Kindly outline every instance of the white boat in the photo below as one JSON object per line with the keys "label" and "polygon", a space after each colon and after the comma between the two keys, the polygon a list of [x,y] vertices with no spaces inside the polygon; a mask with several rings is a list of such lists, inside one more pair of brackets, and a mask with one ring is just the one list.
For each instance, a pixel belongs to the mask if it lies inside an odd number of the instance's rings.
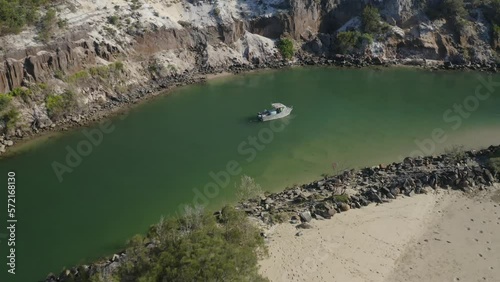
{"label": "white boat", "polygon": [[273,108],[272,110],[267,110],[267,109],[262,112],[259,112],[257,116],[260,121],[266,121],[273,120],[285,117],[289,115],[293,109],[293,106],[288,107],[280,103],[273,103],[271,104]]}

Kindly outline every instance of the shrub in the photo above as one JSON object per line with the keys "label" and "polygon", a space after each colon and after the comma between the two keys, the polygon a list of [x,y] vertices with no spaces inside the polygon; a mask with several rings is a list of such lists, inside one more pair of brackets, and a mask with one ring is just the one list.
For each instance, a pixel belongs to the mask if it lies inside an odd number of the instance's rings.
{"label": "shrub", "polygon": [[349,202],[349,196],[346,194],[342,194],[340,195],[334,195],[333,197],[336,202],[340,202],[347,203]]}
{"label": "shrub", "polygon": [[496,24],[494,24],[493,27],[494,38],[497,40],[500,39],[500,26]]}
{"label": "shrub", "polygon": [[66,28],[68,24],[68,20],[66,19],[58,19],[57,24],[60,29]]}
{"label": "shrub", "polygon": [[72,111],[76,104],[76,95],[71,90],[66,90],[65,92],[59,95],[51,95],[47,96],[46,101],[46,106],[48,114],[52,118],[58,118],[67,114]]}
{"label": "shrub", "polygon": [[56,11],[53,9],[49,9],[43,17],[40,24],[39,39],[44,42],[47,42],[53,34],[54,32],[54,28],[57,21],[56,15]]}
{"label": "shrub", "polygon": [[499,174],[500,174],[500,157],[495,157],[497,158],[490,158],[489,161],[489,166],[493,171],[494,173]]}
{"label": "shrub", "polygon": [[279,212],[271,215],[271,219],[274,224],[277,224],[285,222],[291,219],[291,214],[287,212]]}
{"label": "shrub", "polygon": [[99,66],[91,68],[88,71],[89,74],[94,77],[99,77],[105,79],[107,79],[113,74],[117,75],[124,71],[124,66],[123,62],[119,61],[110,64],[106,66]]}
{"label": "shrub", "polygon": [[64,76],[64,72],[60,70],[56,70],[54,73],[54,77],[60,80],[63,80]]}
{"label": "shrub", "polygon": [[120,61],[117,61],[109,65],[110,70],[116,73],[119,73],[124,71],[124,63]]}
{"label": "shrub", "polygon": [[108,22],[113,25],[115,25],[115,26],[119,24],[119,20],[118,16],[114,15],[113,16],[109,16],[108,18]]}
{"label": "shrub", "polygon": [[369,5],[364,8],[362,15],[362,28],[365,33],[374,34],[380,33],[382,29],[383,26],[381,22],[381,17],[379,12],[377,8],[376,8]]}
{"label": "shrub", "polygon": [[369,44],[373,43],[374,40],[372,35],[367,33],[363,33],[360,38],[361,41],[364,42],[368,43]]}
{"label": "shrub", "polygon": [[69,83],[75,83],[85,79],[89,77],[89,73],[85,70],[84,70],[77,72],[69,77],[65,80]]}
{"label": "shrub", "polygon": [[25,25],[30,25],[35,23],[38,19],[38,11],[40,7],[45,5],[51,1],[47,0],[0,0],[0,36],[11,33],[16,33],[20,32]]}
{"label": "shrub", "polygon": [[290,59],[293,57],[294,53],[294,49],[292,40],[288,38],[281,38],[277,46],[282,56],[286,59]]}
{"label": "shrub", "polygon": [[450,158],[456,162],[459,162],[465,159],[466,155],[464,146],[460,145],[454,145],[450,148],[446,148],[445,150],[445,154],[447,154]]}
{"label": "shrub", "polygon": [[361,33],[357,31],[347,31],[343,32],[339,32],[336,37],[338,45],[338,48],[340,52],[345,54],[350,52],[359,45],[361,36]]}
{"label": "shrub", "polygon": [[[258,255],[265,253],[265,245],[258,228],[251,224],[244,213],[231,207],[224,207],[217,217],[210,213],[197,209],[192,209],[189,213],[177,218],[163,219],[157,224],[151,227],[147,236],[136,236],[129,243],[126,253],[126,262],[119,267],[120,281],[265,281],[257,272]],[[154,247],[146,247],[149,242],[156,242]]]}
{"label": "shrub", "polygon": [[14,97],[20,97],[24,99],[28,97],[32,94],[32,91],[30,89],[21,87],[16,87],[18,88],[14,88],[10,93],[11,96]]}
{"label": "shrub", "polygon": [[241,202],[249,199],[253,199],[263,193],[261,188],[259,184],[255,183],[254,179],[246,175],[241,176],[241,181],[239,185],[236,189],[236,193],[237,199]]}
{"label": "shrub", "polygon": [[455,17],[457,16],[463,18],[465,18],[468,14],[465,8],[464,1],[462,0],[444,0],[441,5],[441,11],[443,15],[451,17]]}
{"label": "shrub", "polygon": [[0,112],[4,111],[8,106],[10,103],[12,99],[12,96],[9,94],[0,94]]}
{"label": "shrub", "polygon": [[10,109],[10,110],[3,114],[1,118],[5,123],[6,124],[6,128],[7,130],[14,127],[19,119],[19,112],[15,109]]}

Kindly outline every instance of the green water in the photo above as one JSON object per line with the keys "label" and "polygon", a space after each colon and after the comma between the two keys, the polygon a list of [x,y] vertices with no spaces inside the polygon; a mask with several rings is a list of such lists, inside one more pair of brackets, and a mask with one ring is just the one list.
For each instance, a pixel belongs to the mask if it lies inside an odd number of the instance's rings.
{"label": "green water", "polygon": [[[455,112],[443,120],[443,114],[455,104],[460,104],[474,93],[480,82],[477,73],[434,73],[409,69],[359,70],[310,68],[258,73],[215,80],[203,85],[186,87],[134,108],[128,115],[114,118],[111,122],[114,131],[102,135],[102,139],[73,171],[63,174],[61,183],[52,169],[53,161],[64,165],[68,146],[74,149],[86,139],[80,129],[26,147],[14,156],[0,160],[0,178],[4,188],[0,200],[0,225],[4,226],[6,219],[7,171],[15,171],[17,180],[16,276],[6,274],[6,238],[1,238],[0,281],[35,281],[50,272],[59,272],[62,268],[115,252],[134,234],[143,232],[162,215],[174,214],[181,203],[208,203],[212,208],[233,199],[234,183],[243,173],[253,177],[265,190],[276,191],[287,186],[319,178],[322,173],[333,173],[332,163],[337,163],[337,169],[392,162],[419,149],[415,142],[430,138],[434,129],[441,128],[447,141],[436,145],[436,153],[455,144],[477,147],[500,143],[500,90],[495,91],[465,118],[460,118],[460,127]],[[274,125],[252,121],[255,113],[269,106],[272,101],[294,106],[292,116]],[[214,189],[209,172],[227,171],[227,164],[237,164],[242,172],[230,178],[231,184]],[[257,146],[251,146],[248,139],[257,135]],[[279,132],[273,132],[270,128],[284,128]],[[208,184],[210,188],[207,195],[203,188]],[[500,75],[492,79],[500,82]],[[0,233],[6,233],[3,226]]]}

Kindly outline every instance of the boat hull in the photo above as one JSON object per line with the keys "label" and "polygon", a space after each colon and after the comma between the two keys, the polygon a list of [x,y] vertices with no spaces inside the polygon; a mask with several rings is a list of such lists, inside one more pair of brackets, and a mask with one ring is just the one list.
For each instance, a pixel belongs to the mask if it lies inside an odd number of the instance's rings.
{"label": "boat hull", "polygon": [[260,121],[268,121],[283,118],[287,116],[292,112],[293,108],[291,107],[287,107],[287,108],[283,110],[283,111],[279,113],[274,115],[270,115],[259,117]]}

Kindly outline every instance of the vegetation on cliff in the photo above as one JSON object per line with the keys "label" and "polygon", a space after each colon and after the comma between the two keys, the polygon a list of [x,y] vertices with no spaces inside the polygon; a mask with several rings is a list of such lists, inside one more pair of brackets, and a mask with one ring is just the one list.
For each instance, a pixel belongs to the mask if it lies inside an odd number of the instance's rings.
{"label": "vegetation on cliff", "polygon": [[290,59],[293,57],[294,53],[294,49],[293,42],[291,39],[284,37],[280,39],[277,46],[282,56],[286,59]]}
{"label": "vegetation on cliff", "polygon": [[372,6],[369,5],[364,8],[362,15],[362,28],[365,33],[372,34],[376,34],[381,32],[383,27],[382,20],[378,9]]}
{"label": "vegetation on cliff", "polygon": [[21,31],[26,25],[32,25],[38,22],[39,17],[39,12],[40,8],[50,3],[57,2],[53,0],[0,0],[0,36],[10,33],[17,33]]}
{"label": "vegetation on cliff", "polygon": [[56,119],[72,111],[76,107],[77,103],[76,96],[74,92],[70,90],[66,90],[66,91],[59,95],[48,95],[46,99],[46,106],[48,113],[51,118]]}
{"label": "vegetation on cliff", "polygon": [[347,31],[343,32],[339,32],[336,37],[338,44],[338,51],[343,54],[351,53],[356,48],[360,47],[364,43],[368,43],[368,44],[372,43],[373,39],[372,35],[368,33],[362,33],[358,31]]}

